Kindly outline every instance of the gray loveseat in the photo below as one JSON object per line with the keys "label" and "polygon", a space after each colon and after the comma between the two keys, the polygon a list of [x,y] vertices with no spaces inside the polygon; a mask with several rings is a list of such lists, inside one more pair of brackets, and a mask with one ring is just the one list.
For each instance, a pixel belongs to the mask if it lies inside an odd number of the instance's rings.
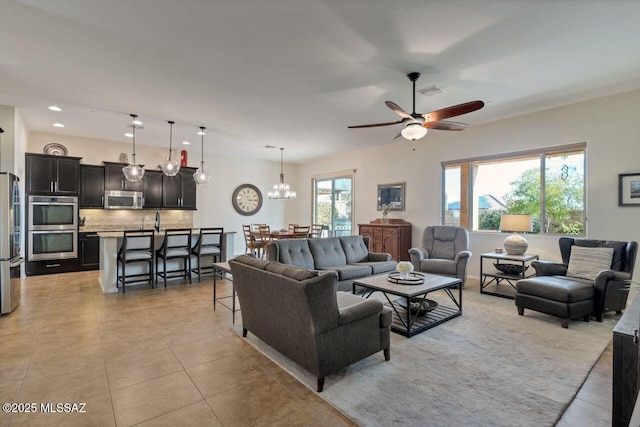
{"label": "gray loveseat", "polygon": [[248,255],[242,255],[229,262],[236,290],[242,309],[243,337],[250,331],[270,346],[317,376],[317,392],[323,391],[324,377],[383,349],[386,361],[390,359],[390,335],[391,311],[383,306],[379,300],[367,299],[345,292],[336,292],[338,274],[332,273],[323,274],[271,261],[260,260]]}
{"label": "gray loveseat", "polygon": [[374,275],[394,271],[397,263],[391,260],[391,255],[386,253],[377,253],[369,252],[369,240],[367,236],[354,235],[348,236],[325,238],[299,239],[288,239],[273,241],[266,246],[268,260],[275,261],[305,269],[319,272],[334,271],[338,273],[338,291],[352,291],[352,280]]}

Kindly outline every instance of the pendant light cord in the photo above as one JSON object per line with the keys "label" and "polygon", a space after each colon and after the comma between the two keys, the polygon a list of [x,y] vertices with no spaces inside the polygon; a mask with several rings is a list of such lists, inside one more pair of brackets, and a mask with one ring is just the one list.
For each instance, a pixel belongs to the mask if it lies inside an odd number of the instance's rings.
{"label": "pendant light cord", "polygon": [[176,122],[172,121],[168,121],[168,122],[170,125],[170,144],[169,159],[167,160],[171,160],[172,158],[172,130],[173,124]]}
{"label": "pendant light cord", "polygon": [[201,126],[200,128],[201,130],[201,168],[204,172],[204,166],[203,168],[204,162],[204,157],[203,150],[204,144],[203,146],[204,136],[204,132],[206,128]]}
{"label": "pendant light cord", "polygon": [[136,165],[136,157],[135,140],[135,136],[137,124],[136,126],[135,121],[137,117],[137,115],[133,114],[131,114],[132,120],[132,124],[133,132],[132,130],[133,140],[133,164]]}

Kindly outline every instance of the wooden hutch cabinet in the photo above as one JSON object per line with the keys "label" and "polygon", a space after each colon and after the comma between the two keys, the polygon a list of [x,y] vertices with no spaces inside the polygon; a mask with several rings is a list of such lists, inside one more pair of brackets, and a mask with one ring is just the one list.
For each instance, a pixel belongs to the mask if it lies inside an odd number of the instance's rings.
{"label": "wooden hutch cabinet", "polygon": [[388,253],[391,254],[392,259],[398,261],[409,261],[410,259],[408,251],[411,247],[411,238],[412,224],[399,219],[389,219],[387,224],[383,224],[380,218],[367,224],[358,224],[359,228],[359,234],[370,238],[370,252]]}

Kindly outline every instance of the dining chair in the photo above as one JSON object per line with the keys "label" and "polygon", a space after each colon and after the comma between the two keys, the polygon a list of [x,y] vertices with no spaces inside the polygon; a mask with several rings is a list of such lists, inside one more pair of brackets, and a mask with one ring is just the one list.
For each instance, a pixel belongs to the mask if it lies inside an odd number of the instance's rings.
{"label": "dining chair", "polygon": [[[215,227],[211,228],[201,228],[198,239],[195,245],[190,252],[198,258],[197,267],[192,269],[193,272],[197,273],[199,282],[201,282],[201,274],[204,272],[214,272],[213,263],[220,261],[222,252],[222,245],[224,229],[221,227]],[[202,260],[203,256],[212,256],[212,261],[210,265],[204,266]]]}
{"label": "dining chair", "polygon": [[262,256],[264,258],[266,258],[266,245],[272,241],[274,240],[271,235],[271,233],[270,226],[266,225],[261,225],[259,229],[260,239],[261,243],[263,247]]}
{"label": "dining chair", "polygon": [[322,237],[323,225],[324,224],[312,224],[310,232],[310,237],[314,238],[318,238]]}
{"label": "dining chair", "polygon": [[294,224],[290,223],[288,226],[288,232],[293,233],[294,231],[294,229],[297,225],[298,227],[298,224]]}
{"label": "dining chair", "polygon": [[[154,288],[153,250],[154,251],[154,230],[132,230],[124,232],[122,243],[117,254],[117,264],[121,267],[117,271],[117,279],[116,286],[122,285],[123,294],[126,292],[125,285],[132,283],[147,282]],[[126,273],[126,266],[133,263],[148,263],[148,271],[143,273],[129,274]]]}
{"label": "dining chair", "polygon": [[[166,287],[167,278],[181,277],[186,278],[192,283],[191,276],[191,243],[192,231],[189,227],[184,229],[180,229],[166,230],[164,240],[161,246],[156,252],[156,277],[161,276],[164,281],[164,286]],[[167,260],[174,260],[172,259],[182,260],[183,264],[183,269],[167,270]],[[163,264],[163,268],[162,272],[159,271],[158,266],[159,259],[162,259]],[[171,273],[181,273],[179,274],[170,276]]]}
{"label": "dining chair", "polygon": [[259,257],[261,256],[261,251],[264,245],[263,245],[259,235],[259,228],[257,231],[253,231],[251,225],[243,225],[243,233],[244,235],[246,248],[245,251],[246,254],[253,254]]}
{"label": "dining chair", "polygon": [[310,226],[295,226],[293,229],[293,238],[308,238],[310,233]]}

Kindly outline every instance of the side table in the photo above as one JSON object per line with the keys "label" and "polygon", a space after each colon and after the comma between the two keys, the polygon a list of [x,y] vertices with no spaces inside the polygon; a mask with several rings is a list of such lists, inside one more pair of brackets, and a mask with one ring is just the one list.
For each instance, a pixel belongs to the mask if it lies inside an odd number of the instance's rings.
{"label": "side table", "polygon": [[[239,306],[236,303],[236,299],[235,286],[232,277],[230,278],[226,275],[231,273],[230,267],[228,262],[219,262],[213,264],[214,273],[213,276],[213,306],[215,311],[216,306],[216,302],[232,311],[232,324],[235,324],[235,313],[240,310]],[[226,296],[218,297],[217,294],[217,287],[216,289],[218,273],[227,280],[231,281],[232,285],[232,292],[230,296]],[[232,298],[231,306],[226,305],[223,300],[227,299]]]}
{"label": "side table", "polygon": [[[481,293],[505,298],[514,299],[515,293],[515,283],[519,280],[528,277],[535,276],[534,272],[527,274],[531,262],[540,258],[537,254],[512,255],[504,253],[498,253],[493,252],[482,254],[480,258]],[[498,264],[512,264],[521,266],[521,272],[518,274],[508,274],[497,270],[493,264],[494,260]],[[490,265],[485,265],[487,261],[490,261]],[[505,286],[504,283],[505,283],[511,286]],[[488,271],[485,267],[489,267]]]}

